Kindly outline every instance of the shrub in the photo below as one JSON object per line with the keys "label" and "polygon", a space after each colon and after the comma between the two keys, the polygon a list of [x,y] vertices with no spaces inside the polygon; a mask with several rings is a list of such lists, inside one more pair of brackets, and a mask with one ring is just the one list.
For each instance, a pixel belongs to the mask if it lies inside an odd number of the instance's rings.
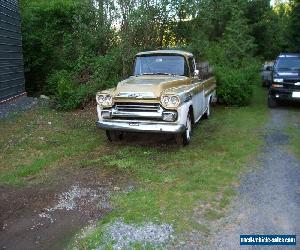
{"label": "shrub", "polygon": [[223,102],[228,105],[236,105],[241,106],[249,104],[252,96],[253,89],[253,85],[259,82],[259,63],[256,59],[246,55],[243,59],[229,57],[226,48],[222,47],[221,45],[216,43],[217,44],[211,44],[206,50],[206,56],[214,68],[214,72],[217,80],[217,92],[219,100]]}
{"label": "shrub", "polygon": [[229,105],[236,105],[241,106],[249,104],[251,100],[253,90],[253,86],[256,81],[255,73],[254,75],[252,66],[238,69],[228,67],[227,65],[222,67],[217,67],[215,72],[218,84],[218,88],[217,89],[218,93],[218,97],[225,103]]}
{"label": "shrub", "polygon": [[48,91],[53,97],[56,108],[64,110],[71,110],[77,108],[88,99],[88,92],[89,94],[88,86],[80,84],[76,81],[74,79],[66,70],[60,70],[62,71],[57,71],[50,75],[47,82],[48,84]]}
{"label": "shrub", "polygon": [[45,90],[47,94],[52,96],[54,100],[54,106],[59,109],[69,110],[77,108],[81,106],[86,102],[92,99],[97,91],[115,86],[122,76],[122,63],[120,63],[122,59],[122,53],[117,47],[106,54],[106,55],[93,57],[90,55],[82,56],[75,61],[74,62],[71,69],[55,71],[48,78]]}
{"label": "shrub", "polygon": [[22,20],[22,27],[23,45],[24,61],[26,73],[26,87],[30,92],[29,94],[44,91],[45,84],[51,73],[55,71],[65,70],[79,72],[75,68],[79,62],[86,63],[87,58],[106,53],[107,47],[110,42],[112,31],[108,31],[107,24],[100,23],[97,18],[99,13],[93,2],[88,0],[50,0],[46,1],[28,0],[21,0],[20,5]]}
{"label": "shrub", "polygon": [[94,57],[94,58],[91,64],[91,69],[93,73],[92,80],[95,84],[97,89],[95,90],[99,90],[115,86],[118,81],[122,78],[123,74],[122,69],[123,71],[122,62],[122,53],[120,49],[117,48],[110,50],[106,55],[102,56]]}
{"label": "shrub", "polygon": [[248,105],[252,97],[253,85],[258,82],[259,72],[258,70],[259,64],[255,58],[253,58],[253,53],[255,48],[254,39],[250,34],[250,29],[248,26],[248,21],[244,16],[242,9],[234,5],[231,10],[231,17],[228,22],[221,37],[212,42],[208,37],[200,33],[198,39],[196,35],[192,42],[193,43],[189,46],[195,54],[199,57],[207,59],[213,67],[217,80],[217,92],[219,100],[228,105]]}

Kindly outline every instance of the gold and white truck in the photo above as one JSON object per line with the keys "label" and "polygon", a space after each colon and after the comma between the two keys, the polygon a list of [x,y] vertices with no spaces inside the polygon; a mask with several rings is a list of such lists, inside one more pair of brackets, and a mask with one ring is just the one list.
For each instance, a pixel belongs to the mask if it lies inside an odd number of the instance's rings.
{"label": "gold and white truck", "polygon": [[173,133],[178,144],[186,145],[190,142],[192,129],[193,125],[199,121],[201,117],[209,117],[211,113],[211,103],[216,101],[216,80],[212,75],[207,65],[200,72],[196,67],[196,63],[193,54],[184,51],[176,50],[158,50],[138,53],[135,58],[133,75],[126,79],[118,83],[116,87],[107,90],[101,91],[96,94],[98,120],[96,123],[97,127],[106,130],[107,137],[110,141],[121,140],[123,136],[124,132],[143,132],[166,133]]}

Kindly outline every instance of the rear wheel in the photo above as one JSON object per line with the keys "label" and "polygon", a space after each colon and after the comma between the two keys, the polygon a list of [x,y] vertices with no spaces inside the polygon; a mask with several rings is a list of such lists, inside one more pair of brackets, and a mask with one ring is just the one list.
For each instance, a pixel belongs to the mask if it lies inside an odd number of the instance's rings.
{"label": "rear wheel", "polygon": [[124,135],[123,132],[119,131],[112,131],[106,130],[106,134],[107,138],[110,142],[120,141],[122,140]]}
{"label": "rear wheel", "polygon": [[207,108],[206,112],[203,114],[203,118],[208,119],[209,119],[209,118],[211,115],[211,98],[210,98]]}
{"label": "rear wheel", "polygon": [[187,118],[186,127],[184,132],[179,134],[176,134],[175,137],[176,143],[179,145],[185,146],[189,144],[191,139],[192,127],[192,119],[191,114],[189,111]]}
{"label": "rear wheel", "polygon": [[268,107],[271,108],[276,108],[278,105],[277,101],[270,95],[268,97]]}

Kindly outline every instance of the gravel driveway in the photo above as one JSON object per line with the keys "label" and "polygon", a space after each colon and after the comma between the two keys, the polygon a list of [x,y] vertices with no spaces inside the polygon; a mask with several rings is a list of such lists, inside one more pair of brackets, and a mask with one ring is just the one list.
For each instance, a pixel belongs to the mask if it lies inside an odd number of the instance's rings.
{"label": "gravel driveway", "polygon": [[[230,214],[222,220],[221,225],[217,226],[215,234],[212,239],[212,245],[211,249],[270,249],[270,247],[255,247],[240,246],[239,241],[240,234],[293,234],[300,235],[300,161],[288,150],[289,136],[284,132],[289,123],[290,110],[283,109],[271,110],[271,119],[266,128],[264,149],[260,156],[249,167],[250,171],[241,178],[241,184],[237,191],[238,195],[232,205]],[[298,240],[298,247],[271,247],[273,249],[300,249]],[[296,115],[300,115],[298,111]]]}

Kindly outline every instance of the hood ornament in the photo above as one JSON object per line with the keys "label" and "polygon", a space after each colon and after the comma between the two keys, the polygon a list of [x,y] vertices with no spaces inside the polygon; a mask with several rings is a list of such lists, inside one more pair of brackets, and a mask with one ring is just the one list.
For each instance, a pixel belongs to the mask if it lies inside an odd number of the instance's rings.
{"label": "hood ornament", "polygon": [[154,93],[150,92],[120,92],[117,96],[117,97],[126,98],[133,98],[137,99],[146,98],[150,99],[155,98],[155,97]]}
{"label": "hood ornament", "polygon": [[139,93],[131,93],[133,94],[129,94],[128,97],[131,98],[139,98],[143,95]]}

